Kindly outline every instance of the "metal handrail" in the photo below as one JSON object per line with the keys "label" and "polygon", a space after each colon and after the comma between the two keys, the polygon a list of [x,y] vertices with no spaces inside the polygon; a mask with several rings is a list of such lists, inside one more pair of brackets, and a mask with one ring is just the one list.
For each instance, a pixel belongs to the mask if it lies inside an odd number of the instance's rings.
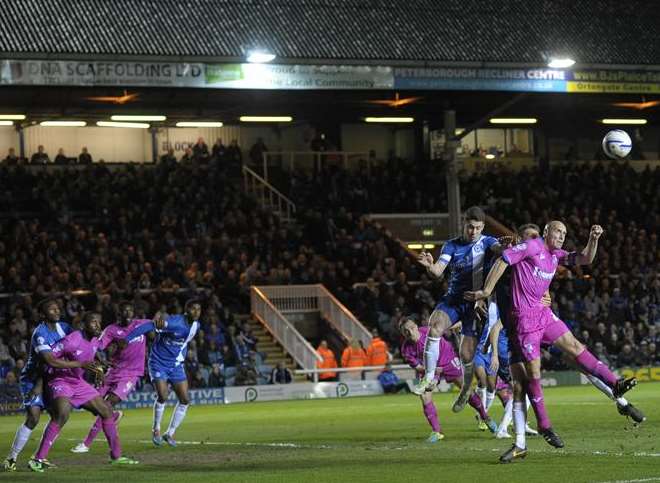
{"label": "metal handrail", "polygon": [[308,312],[318,312],[333,325],[346,341],[357,339],[367,346],[371,343],[371,335],[364,325],[338,300],[321,284],[312,285],[299,285],[259,286],[259,290],[268,298],[279,311],[285,313]]}
{"label": "metal handrail", "polygon": [[279,212],[281,218],[285,221],[291,221],[296,211],[296,206],[294,202],[278,190],[264,178],[248,167],[243,165],[242,170],[244,181],[244,188],[246,193],[254,195],[260,202],[263,207]]}
{"label": "metal handrail", "polygon": [[334,325],[338,328],[338,329],[348,340],[352,339],[356,339],[362,342],[366,348],[371,343],[372,337],[367,328],[328,290],[321,284],[316,285],[319,295],[319,301],[318,303],[321,314]]}
{"label": "metal handrail", "polygon": [[252,313],[266,328],[273,336],[303,369],[312,369],[316,367],[317,362],[321,362],[324,360],[307,341],[276,307],[271,302],[268,298],[258,287],[251,286],[251,309]]}

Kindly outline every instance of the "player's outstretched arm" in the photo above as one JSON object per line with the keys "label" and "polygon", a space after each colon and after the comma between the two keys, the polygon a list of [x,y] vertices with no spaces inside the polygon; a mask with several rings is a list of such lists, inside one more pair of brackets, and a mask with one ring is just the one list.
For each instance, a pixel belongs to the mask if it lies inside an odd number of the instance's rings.
{"label": "player's outstretched arm", "polygon": [[497,372],[499,368],[499,356],[498,349],[499,351],[498,341],[501,330],[503,326],[499,319],[493,326],[490,331],[489,336],[489,340],[491,348],[491,363],[490,368],[492,372]]}
{"label": "player's outstretched arm", "polygon": [[502,258],[498,258],[491,268],[487,276],[483,289],[476,291],[469,291],[464,293],[464,299],[471,301],[476,301],[489,298],[497,283],[504,273],[508,265]]}
{"label": "player's outstretched arm", "polygon": [[598,241],[603,232],[603,228],[599,225],[592,225],[588,242],[582,252],[577,255],[576,260],[576,265],[588,265],[592,263],[595,258],[598,246]]}
{"label": "player's outstretched arm", "polygon": [[70,361],[63,359],[58,358],[54,356],[52,352],[42,352],[41,354],[43,361],[51,367],[55,368],[66,369],[78,368],[85,367],[83,363],[79,361]]}
{"label": "player's outstretched arm", "polygon": [[154,331],[165,331],[167,328],[167,323],[160,313],[158,312],[152,321],[147,320],[142,324],[138,326],[129,333],[124,339],[129,342],[134,339],[140,336],[148,333]]}
{"label": "player's outstretched arm", "polygon": [[422,251],[418,257],[418,262],[427,269],[427,270],[433,277],[440,278],[443,274],[448,264],[441,259],[434,263],[433,255],[431,253]]}

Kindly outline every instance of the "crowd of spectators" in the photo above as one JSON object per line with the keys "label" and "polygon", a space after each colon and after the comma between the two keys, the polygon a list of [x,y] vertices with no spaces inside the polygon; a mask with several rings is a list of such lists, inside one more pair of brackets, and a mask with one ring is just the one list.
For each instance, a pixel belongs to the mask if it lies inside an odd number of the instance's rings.
{"label": "crowd of spectators", "polygon": [[[241,193],[240,185],[222,163],[213,163],[215,147],[208,163],[161,163],[155,167],[138,165],[110,167],[96,164],[84,168],[34,172],[21,166],[0,167],[0,209],[4,215],[0,247],[0,301],[1,330],[0,359],[5,379],[23,363],[29,331],[37,319],[33,303],[50,293],[60,293],[67,317],[74,322],[84,309],[99,309],[107,323],[113,320],[118,300],[134,299],[141,314],[150,315],[157,310],[180,311],[181,296],[200,292],[206,299],[202,334],[193,343],[186,364],[193,386],[268,379],[260,353],[248,343],[250,336],[234,315],[249,313],[249,286],[259,284],[323,283],[369,327],[377,328],[392,352],[398,347],[397,321],[404,313],[417,312],[425,319],[445,287],[445,280],[431,280],[408,252],[382,229],[367,222],[361,215],[371,212],[446,212],[445,175],[430,164],[395,161],[381,166],[359,167],[356,173],[326,165],[318,173],[295,172],[287,189],[298,205],[297,223],[287,226]],[[599,356],[617,365],[657,363],[660,295],[658,233],[660,226],[660,169],[638,173],[623,165],[557,167],[547,171],[493,172],[461,177],[463,204],[482,204],[490,214],[508,226],[559,218],[568,222],[568,249],[584,244],[591,223],[601,223],[606,229],[594,267],[564,273],[552,286],[554,309]],[[546,353],[545,367],[562,367],[558,358]]]}

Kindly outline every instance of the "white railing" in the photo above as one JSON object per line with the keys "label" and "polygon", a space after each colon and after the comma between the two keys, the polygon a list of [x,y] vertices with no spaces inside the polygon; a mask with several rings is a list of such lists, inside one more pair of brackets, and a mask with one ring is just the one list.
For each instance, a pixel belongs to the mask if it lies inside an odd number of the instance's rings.
{"label": "white railing", "polygon": [[370,156],[370,152],[326,151],[271,151],[263,153],[263,171],[265,180],[269,179],[268,172],[269,166],[279,165],[280,168],[291,173],[300,168],[307,171],[314,170],[319,171],[324,163],[333,164],[337,164],[344,169],[350,170],[352,164],[362,162],[366,163],[367,173],[371,175],[371,164],[375,161]]}
{"label": "white railing", "polygon": [[315,312],[319,312],[318,295],[318,290],[316,285],[283,285],[279,286],[261,286],[257,288],[269,299],[278,310],[284,313]]}
{"label": "white railing", "polygon": [[319,362],[323,360],[314,349],[307,341],[286,318],[268,299],[259,288],[253,286],[251,289],[251,312],[266,328],[292,357],[298,365],[307,370],[316,368],[317,361]]}
{"label": "white railing", "polygon": [[321,284],[309,285],[260,286],[258,288],[272,303],[281,313],[318,312],[348,341],[352,339],[360,340],[367,347],[370,343],[372,338],[370,333],[358,319]]}
{"label": "white railing", "polygon": [[369,347],[372,337],[370,333],[366,328],[353,314],[322,285],[317,285],[318,289],[318,302],[321,315],[337,328],[348,340],[355,339],[359,340],[363,343],[364,347]]}
{"label": "white railing", "polygon": [[244,189],[247,194],[255,197],[262,207],[270,210],[277,214],[283,222],[291,222],[296,211],[296,205],[267,181],[245,165],[242,168],[244,183]]}

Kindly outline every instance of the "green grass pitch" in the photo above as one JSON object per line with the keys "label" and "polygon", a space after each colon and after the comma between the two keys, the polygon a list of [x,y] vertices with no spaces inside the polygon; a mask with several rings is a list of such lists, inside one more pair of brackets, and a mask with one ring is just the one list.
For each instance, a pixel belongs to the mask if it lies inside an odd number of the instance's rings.
{"label": "green grass pitch", "polygon": [[[641,384],[629,394],[629,399],[645,411],[648,419],[641,427],[635,427],[617,412],[613,403],[592,387],[570,387],[546,389],[546,403],[555,428],[566,442],[566,449],[556,451],[539,438],[529,439],[530,453],[526,460],[509,465],[497,464],[498,455],[510,445],[510,440],[496,440],[490,434],[477,431],[471,407],[456,415],[449,410],[454,394],[435,395],[446,439],[434,445],[423,443],[430,430],[423,416],[418,398],[410,395],[303,401],[268,402],[219,406],[192,407],[177,434],[181,446],[155,448],[150,442],[151,410],[128,410],[120,425],[124,453],[140,460],[140,466],[118,468],[108,465],[107,445],[101,433],[89,454],[72,454],[68,450],[82,439],[92,420],[91,414],[74,413],[49,456],[59,467],[42,474],[31,473],[26,466],[27,459],[35,451],[46,417],[40,424],[19,461],[19,472],[0,474],[0,481],[21,482],[25,481],[186,482],[377,482],[539,482],[660,481],[660,383]],[[21,417],[0,417],[0,451],[4,458]],[[497,419],[503,412],[498,402],[493,412]],[[169,406],[164,419],[165,428],[172,410]]]}

